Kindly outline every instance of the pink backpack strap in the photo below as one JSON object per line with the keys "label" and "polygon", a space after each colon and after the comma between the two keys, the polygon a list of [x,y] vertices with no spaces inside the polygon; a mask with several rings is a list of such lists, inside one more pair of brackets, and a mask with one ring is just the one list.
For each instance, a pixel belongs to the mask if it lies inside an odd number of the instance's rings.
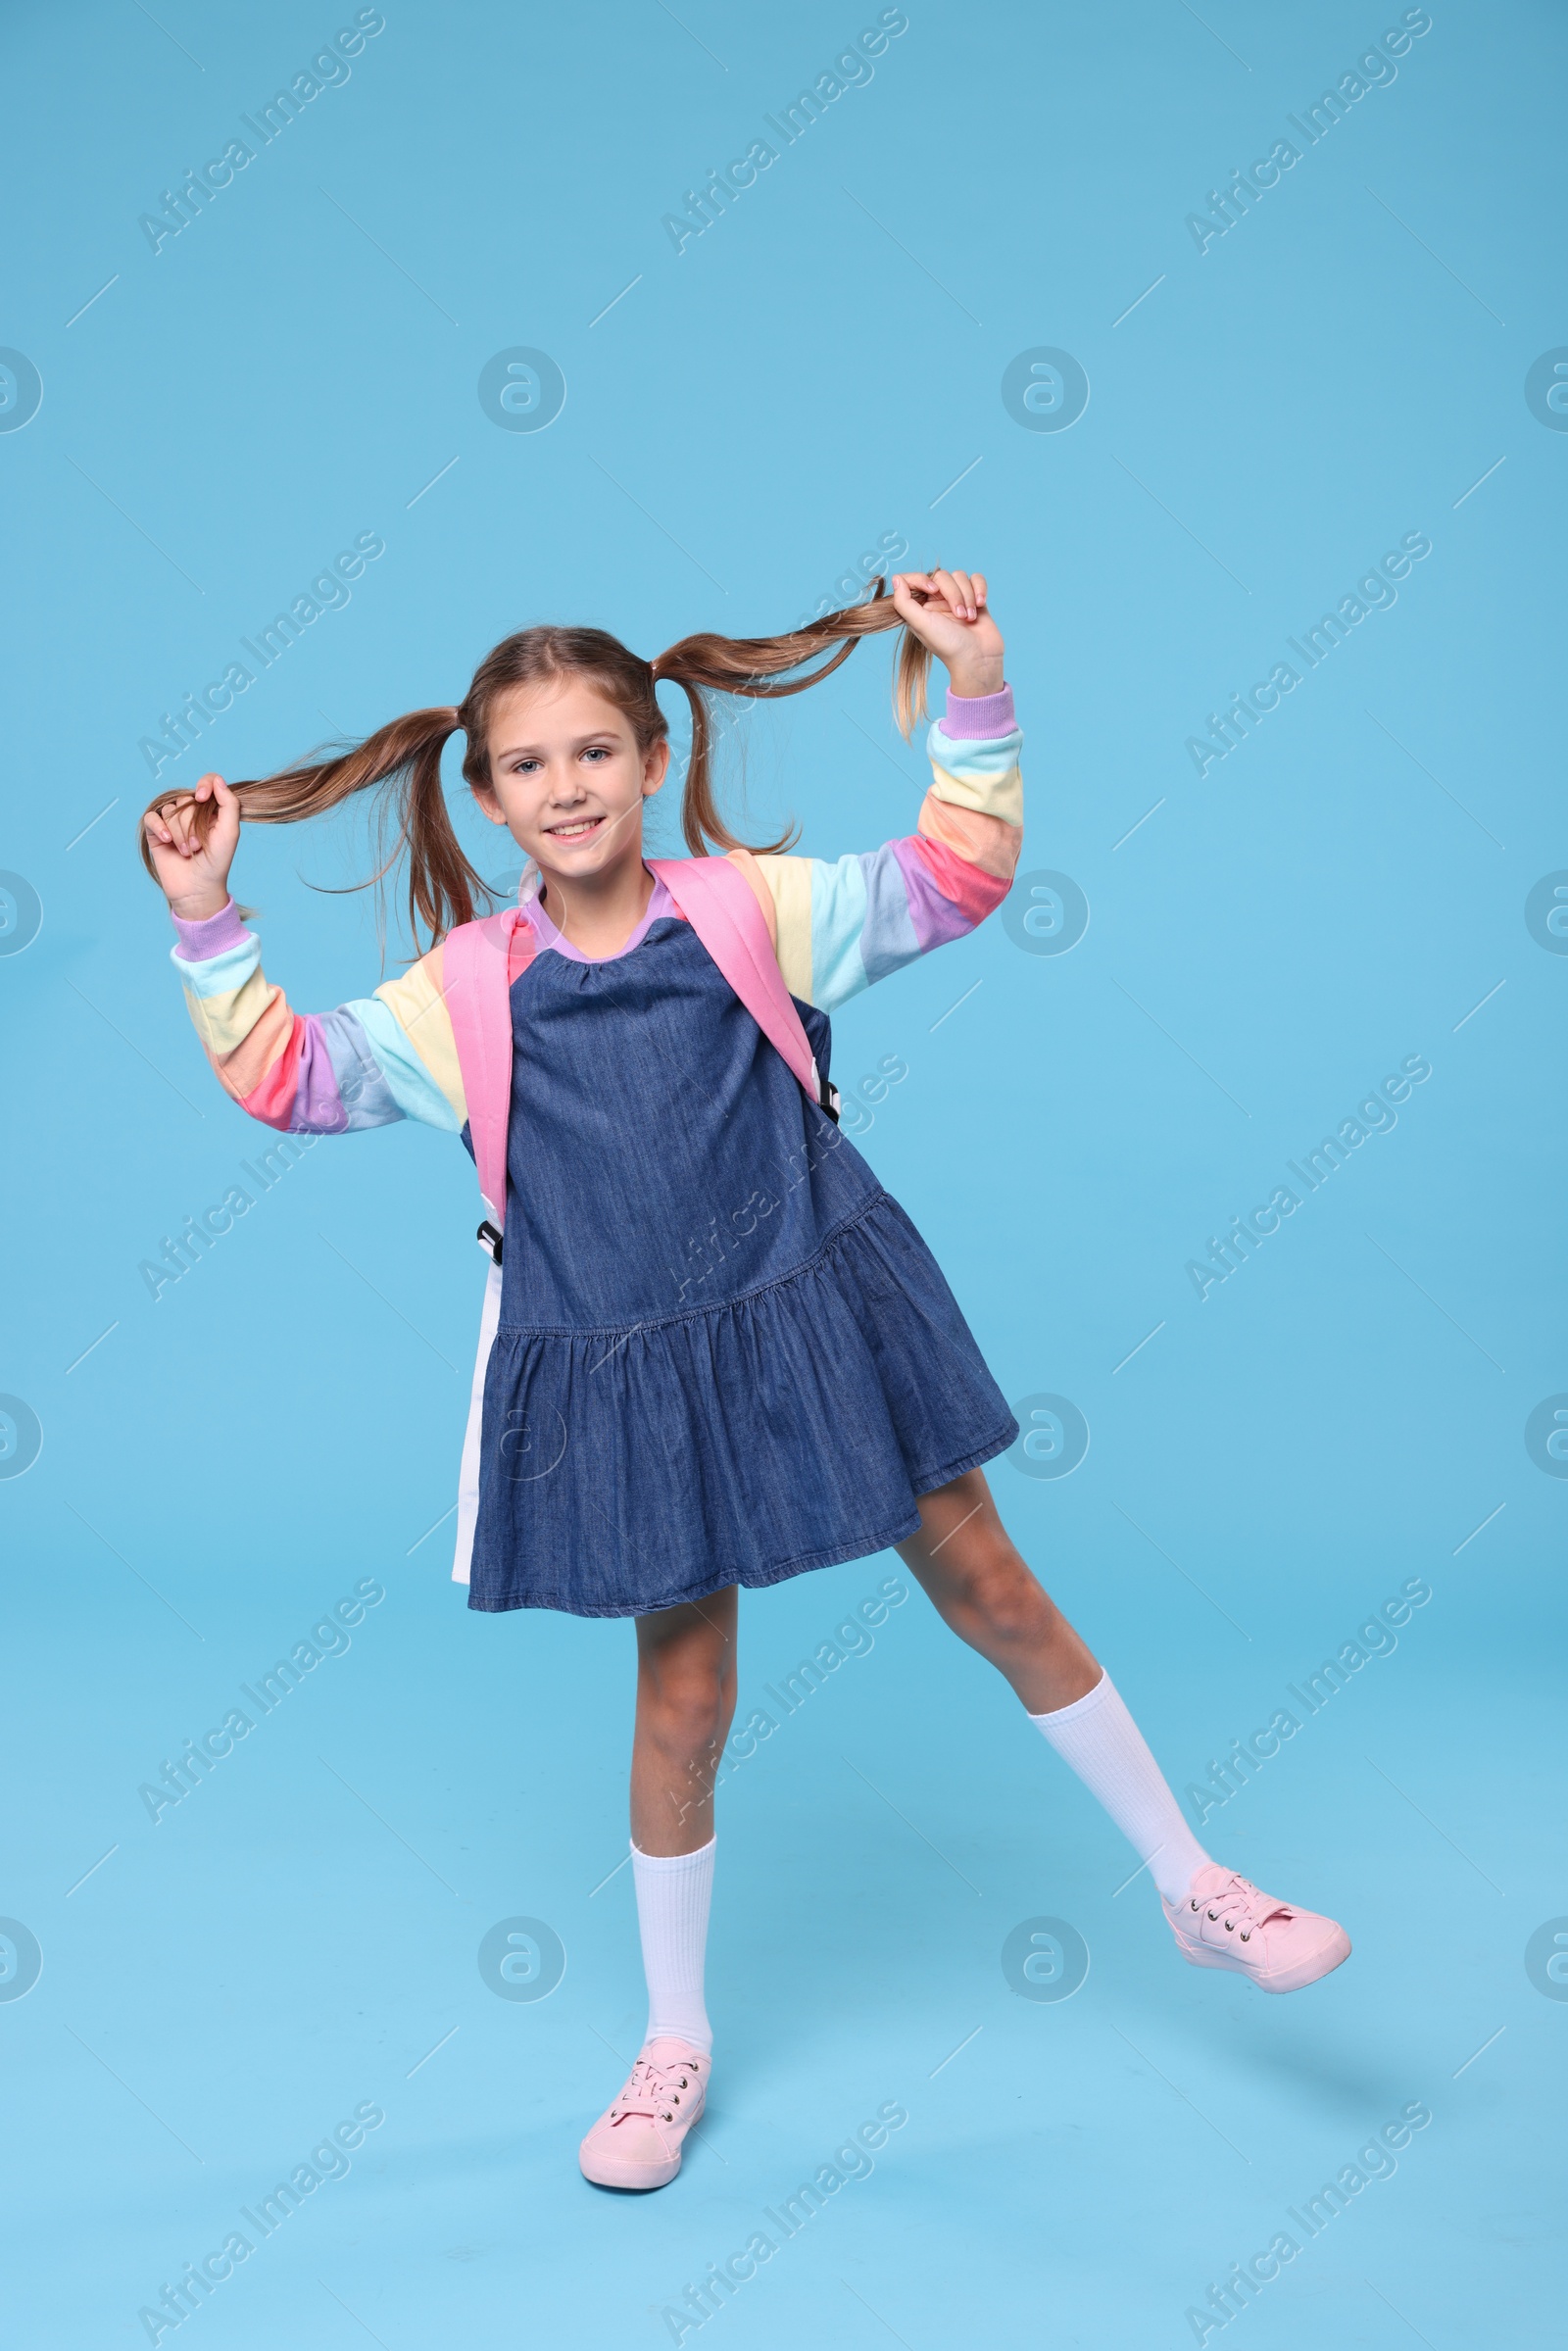
{"label": "pink backpack strap", "polygon": [[784,982],[763,912],[745,875],[725,857],[649,860],[650,868],[663,882],[678,910],[689,922],[730,987],[791,1069],[809,1098],[837,1120],[838,1093],[819,1074],[804,1026]]}
{"label": "pink backpack strap", "polygon": [[521,917],[514,907],[461,926],[447,935],[442,949],[442,984],[463,1081],[480,1193],[497,1229],[504,1225],[507,1184],[507,1149],[513,1059],[513,1035],[510,1001],[513,934]]}
{"label": "pink backpack strap", "polygon": [[[462,1075],[480,1193],[495,1231],[490,1253],[497,1255],[506,1207],[508,1140],[514,1045],[510,984],[531,957],[533,929],[517,908],[509,908],[449,932],[442,949],[442,985]],[[808,1098],[837,1119],[838,1091],[820,1077],[807,1035],[782,977],[763,912],[743,873],[726,857],[649,860],[734,993],[789,1066]]]}

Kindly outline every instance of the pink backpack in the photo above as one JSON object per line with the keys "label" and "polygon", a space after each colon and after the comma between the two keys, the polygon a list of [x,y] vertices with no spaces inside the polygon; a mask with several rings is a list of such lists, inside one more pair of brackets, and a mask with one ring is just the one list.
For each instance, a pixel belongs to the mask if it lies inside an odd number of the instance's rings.
{"label": "pink backpack", "polygon": [[[506,1160],[513,1050],[510,988],[514,976],[512,939],[522,914],[510,908],[450,932],[443,950],[443,984],[464,1084],[480,1191],[494,1239],[486,1243],[499,1263],[505,1213]],[[839,1093],[819,1074],[802,1022],[786,988],[760,905],[745,876],[727,857],[654,859],[650,864],[740,1001],[788,1064],[809,1098],[837,1121]]]}
{"label": "pink backpack", "polygon": [[[523,914],[515,907],[451,931],[443,949],[443,990],[451,1019],[465,1092],[481,1197],[487,1215],[477,1234],[493,1259],[488,1275],[460,1477],[454,1580],[467,1582],[479,1489],[480,1432],[485,1372],[499,1318],[513,1048],[510,988],[519,969],[513,945]],[[804,1026],[786,988],[761,907],[743,872],[726,857],[649,860],[650,864],[738,998],[811,1099],[837,1123],[839,1094],[817,1069]]]}

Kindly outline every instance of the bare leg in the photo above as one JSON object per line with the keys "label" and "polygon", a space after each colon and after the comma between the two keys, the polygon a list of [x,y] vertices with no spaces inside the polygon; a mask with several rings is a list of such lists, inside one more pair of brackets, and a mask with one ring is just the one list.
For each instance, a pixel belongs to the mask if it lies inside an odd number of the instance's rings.
{"label": "bare leg", "polygon": [[737,1592],[732,1586],[699,1602],[681,1604],[637,1618],[638,1671],[636,1714],[630,1788],[631,1840],[642,1853],[663,1856],[690,1853],[707,1844],[713,1835],[713,1777],[732,1721],[736,1698]]}
{"label": "bare leg", "polygon": [[978,1468],[920,1497],[921,1530],[897,1548],[950,1628],[1004,1674],[1029,1713],[1040,1714],[1067,1706],[1099,1684],[1102,1670],[1084,1642],[1054,1605],[1006,1535],[983,1473]]}
{"label": "bare leg", "polygon": [[1080,1638],[1051,1601],[1006,1536],[983,1475],[977,1470],[923,1497],[921,1531],[899,1548],[948,1625],[1005,1676],[1036,1724],[1125,1834],[1168,1901],[1182,1897],[1206,1859],[1122,1700]]}
{"label": "bare leg", "polygon": [[603,2186],[637,2190],[664,2186],[680,2169],[685,2135],[704,2111],[712,2039],[704,1997],[705,1958],[713,1869],[713,1779],[735,1708],[737,1592],[730,1587],[700,1602],[685,1603],[637,1618],[638,1681],[630,1792],[631,1863],[650,2009],[643,2049],[617,2098],[587,2133],[578,2156],[585,2177]]}

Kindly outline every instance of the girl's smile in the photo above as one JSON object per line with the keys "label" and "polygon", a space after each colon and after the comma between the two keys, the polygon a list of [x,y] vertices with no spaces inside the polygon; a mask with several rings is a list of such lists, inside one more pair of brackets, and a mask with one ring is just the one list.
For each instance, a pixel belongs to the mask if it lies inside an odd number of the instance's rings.
{"label": "girl's smile", "polygon": [[580,673],[536,684],[515,686],[498,696],[493,712],[487,783],[474,787],[480,812],[507,830],[541,872],[546,900],[564,932],[593,955],[616,950],[643,916],[652,885],[643,863],[642,811],[644,801],[662,784],[670,756],[666,740],[642,747],[627,714],[608,699],[598,681]]}

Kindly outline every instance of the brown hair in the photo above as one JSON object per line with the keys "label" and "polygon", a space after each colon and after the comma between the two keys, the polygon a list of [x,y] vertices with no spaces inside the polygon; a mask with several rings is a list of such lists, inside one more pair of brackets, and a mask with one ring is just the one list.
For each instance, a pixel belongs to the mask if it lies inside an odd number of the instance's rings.
{"label": "brown hair", "polygon": [[[692,743],[682,794],[682,832],[693,855],[745,847],[718,812],[711,777],[712,715],[708,697],[714,692],[766,701],[802,692],[835,671],[860,638],[901,625],[879,576],[868,599],[783,635],[742,641],[705,632],[683,638],[650,664],[599,628],[536,625],[503,640],[480,663],[460,706],[420,710],[389,722],[351,749],[234,786],[246,821],[288,824],[326,811],[364,790],[390,787],[378,808],[381,848],[396,834],[371,882],[379,882],[406,849],[408,857],[407,906],[416,948],[421,922],[435,940],[473,918],[477,902],[495,896],[467,858],[454,829],[441,779],[442,749],[455,731],[466,734],[463,773],[471,787],[489,787],[488,723],[495,698],[507,690],[570,675],[587,675],[630,721],[643,754],[669,734],[655,689],[663,680],[682,688],[691,708]],[[905,630],[896,660],[895,710],[906,737],[924,711],[929,656],[916,638]],[[204,842],[216,814],[216,803],[198,806],[195,832]],[[836,643],[838,650],[804,676],[787,675]],[[189,797],[165,790],[149,802],[149,813]],[[755,854],[776,854],[795,837],[789,831]],[[145,828],[141,828],[142,861],[153,871]]]}

